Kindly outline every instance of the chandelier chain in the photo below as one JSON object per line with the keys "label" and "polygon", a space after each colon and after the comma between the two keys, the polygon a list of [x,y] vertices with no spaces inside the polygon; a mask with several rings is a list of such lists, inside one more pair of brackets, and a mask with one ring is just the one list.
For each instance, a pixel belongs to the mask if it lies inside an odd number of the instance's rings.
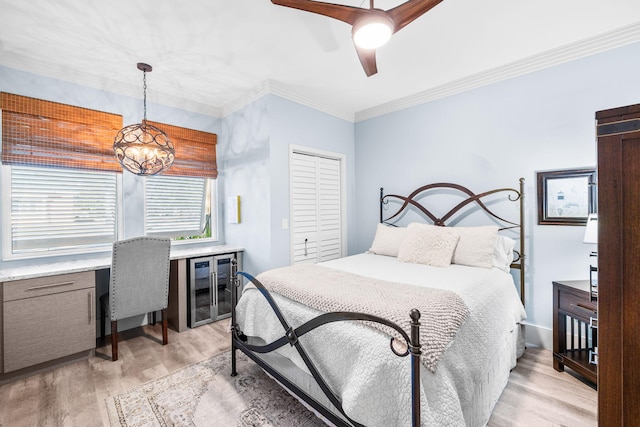
{"label": "chandelier chain", "polygon": [[143,71],[143,99],[144,117],[141,123],[126,126],[119,131],[114,139],[113,145],[115,157],[123,168],[137,175],[146,176],[159,174],[170,168],[175,159],[175,149],[168,135],[159,128],[147,123],[147,89],[146,72],[153,70],[150,65],[143,63],[137,63],[138,69]]}
{"label": "chandelier chain", "polygon": [[147,84],[146,81],[146,72],[147,71],[143,70],[143,119],[143,123],[147,124],[146,123],[147,119],[146,95]]}

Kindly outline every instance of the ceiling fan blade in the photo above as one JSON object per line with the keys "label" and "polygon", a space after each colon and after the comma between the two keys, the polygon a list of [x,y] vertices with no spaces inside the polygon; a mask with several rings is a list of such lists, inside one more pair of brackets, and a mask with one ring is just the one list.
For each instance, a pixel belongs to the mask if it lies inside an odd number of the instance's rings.
{"label": "ceiling fan blade", "polygon": [[358,55],[360,61],[367,76],[367,78],[377,73],[377,69],[375,53],[375,49],[363,49],[356,46],[356,51]]}
{"label": "ceiling fan blade", "polygon": [[271,0],[273,4],[284,6],[314,13],[330,17],[352,25],[360,15],[363,12],[368,10],[360,8],[344,5],[308,0]]}
{"label": "ceiling fan blade", "polygon": [[389,17],[394,21],[394,33],[397,32],[416,19],[440,3],[443,0],[408,0],[408,1],[391,9],[386,12]]}

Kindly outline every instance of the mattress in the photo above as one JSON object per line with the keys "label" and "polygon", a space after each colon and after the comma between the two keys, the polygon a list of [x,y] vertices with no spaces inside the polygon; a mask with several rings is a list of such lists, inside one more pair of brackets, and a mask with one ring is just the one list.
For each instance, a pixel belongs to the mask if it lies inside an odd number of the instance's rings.
{"label": "mattress", "polygon": [[[485,426],[508,379],[509,373],[524,350],[524,322],[526,314],[518,296],[511,275],[496,268],[489,269],[456,265],[441,267],[404,263],[393,257],[365,253],[318,264],[325,267],[382,280],[449,290],[459,295],[469,309],[469,315],[444,353],[434,373],[421,366],[421,416],[423,425],[464,426]],[[340,322],[323,326],[301,337],[300,341],[331,388],[341,398],[344,411],[354,420],[368,426],[411,426],[410,359],[397,357],[389,350],[389,337],[382,332],[358,322]],[[238,327],[255,343],[268,343],[283,336],[282,326],[261,293],[247,285],[238,303],[236,311]],[[306,367],[294,348],[286,346],[277,350],[277,354],[262,357],[283,368],[287,377],[314,395],[322,395],[318,388],[314,386]],[[274,298],[289,323],[296,327],[322,312],[275,294]]]}

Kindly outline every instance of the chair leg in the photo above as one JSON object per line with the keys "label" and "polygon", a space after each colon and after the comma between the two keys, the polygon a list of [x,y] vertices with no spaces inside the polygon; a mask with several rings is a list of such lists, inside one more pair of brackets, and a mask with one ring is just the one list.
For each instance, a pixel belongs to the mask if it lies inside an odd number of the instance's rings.
{"label": "chair leg", "polygon": [[152,314],[152,325],[155,326],[156,324],[157,319],[156,318],[156,311],[153,311]]}
{"label": "chair leg", "polygon": [[168,324],[166,312],[166,309],[162,309],[162,329],[163,341],[163,345],[167,345],[168,343]]}
{"label": "chair leg", "polygon": [[117,361],[118,359],[118,343],[117,320],[112,320],[111,323],[111,334],[112,356],[112,361]]}

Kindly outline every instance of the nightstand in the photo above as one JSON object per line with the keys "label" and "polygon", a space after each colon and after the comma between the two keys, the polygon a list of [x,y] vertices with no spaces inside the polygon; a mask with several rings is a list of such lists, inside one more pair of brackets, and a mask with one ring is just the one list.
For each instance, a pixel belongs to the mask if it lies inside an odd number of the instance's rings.
{"label": "nightstand", "polygon": [[592,300],[589,280],[581,280],[577,281],[553,281],[553,366],[558,371],[564,371],[565,366],[573,370],[593,382],[597,383],[597,301]]}

